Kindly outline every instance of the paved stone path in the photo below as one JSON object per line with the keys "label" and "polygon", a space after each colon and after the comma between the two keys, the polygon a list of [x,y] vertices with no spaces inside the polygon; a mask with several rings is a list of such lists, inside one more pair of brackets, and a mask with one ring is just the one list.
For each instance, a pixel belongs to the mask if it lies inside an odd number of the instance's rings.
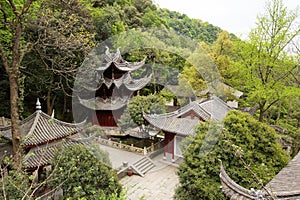
{"label": "paved stone path", "polygon": [[154,163],[157,165],[143,177],[136,175],[123,177],[120,181],[123,186],[127,191],[127,200],[139,200],[141,199],[146,200],[168,200],[173,199],[174,190],[179,182],[176,173],[178,167],[170,163],[166,162],[162,160],[162,156],[157,156],[159,157],[154,158]]}
{"label": "paved stone path", "polygon": [[[127,192],[127,199],[130,200],[141,200],[139,199],[148,200],[168,200],[173,199],[174,190],[179,182],[176,173],[178,167],[170,162],[164,161],[162,153],[161,154],[152,159],[155,165],[155,167],[146,173],[144,177],[137,175],[130,176],[126,176],[119,181]],[[108,152],[113,168],[118,168],[122,166],[124,162],[128,162],[129,165],[142,158],[144,156],[142,155],[106,146],[100,144],[100,148]]]}

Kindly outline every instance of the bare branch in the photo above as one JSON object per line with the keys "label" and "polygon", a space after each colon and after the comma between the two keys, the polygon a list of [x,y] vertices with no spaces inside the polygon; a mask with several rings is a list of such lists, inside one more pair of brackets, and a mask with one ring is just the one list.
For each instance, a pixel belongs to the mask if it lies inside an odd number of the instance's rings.
{"label": "bare branch", "polygon": [[22,15],[25,13],[27,13],[27,12],[34,0],[27,0],[27,1],[24,6],[22,10],[21,16]]}

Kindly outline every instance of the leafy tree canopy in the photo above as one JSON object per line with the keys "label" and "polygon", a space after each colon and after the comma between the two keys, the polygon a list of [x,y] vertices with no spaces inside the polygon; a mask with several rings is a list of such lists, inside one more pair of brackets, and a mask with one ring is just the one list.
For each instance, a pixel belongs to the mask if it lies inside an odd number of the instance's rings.
{"label": "leafy tree canopy", "polygon": [[300,15],[299,10],[289,10],[284,5],[282,0],[272,0],[267,3],[266,9],[266,13],[258,18],[257,26],[253,29],[249,35],[249,42],[239,41],[236,44],[236,49],[239,53],[239,62],[236,62],[236,70],[238,73],[236,77],[238,80],[236,86],[246,93],[248,103],[253,106],[253,105],[258,104],[259,108],[259,120],[263,121],[267,111],[278,102],[291,97],[291,91],[297,90],[291,82],[294,78],[292,75],[299,74],[297,60],[287,51],[291,43],[300,32],[300,29],[298,20]]}
{"label": "leafy tree canopy", "polygon": [[88,148],[82,145],[73,145],[65,149],[64,149],[62,153],[57,153],[53,161],[53,166],[55,166],[53,173],[53,182],[51,183],[53,187],[61,186],[63,190],[64,198],[72,198],[77,199],[81,198],[92,199],[112,199],[119,196],[121,192],[122,188],[118,181],[116,174],[107,163],[108,159],[108,155],[100,150],[97,146],[88,147]]}
{"label": "leafy tree canopy", "polygon": [[[259,122],[250,115],[239,111],[231,111],[224,120],[224,125],[223,130],[220,136],[214,135],[213,139],[203,140],[208,132],[217,132],[217,128],[221,128],[220,123],[212,122],[201,123],[198,128],[195,137],[187,139],[193,142],[191,142],[184,154],[184,162],[180,165],[178,175],[179,175],[180,185],[176,191],[176,199],[205,199],[209,200],[216,199],[216,200],[225,199],[220,188],[220,164],[219,160],[222,160],[225,169],[231,178],[239,184],[247,188],[255,188],[259,189],[269,181],[288,163],[289,159],[282,147],[275,141],[278,137],[274,130],[267,125]],[[212,151],[206,152],[204,146],[215,140],[217,141]],[[253,175],[245,166],[246,164],[254,173]]]}
{"label": "leafy tree canopy", "polygon": [[154,113],[158,114],[166,112],[165,111],[164,104],[164,100],[162,97],[155,95],[142,96],[138,95],[139,96],[135,96],[129,104],[125,111],[120,120],[120,124],[123,129],[126,129],[132,126],[140,126],[145,125],[147,124],[143,117],[143,112],[148,113]]}

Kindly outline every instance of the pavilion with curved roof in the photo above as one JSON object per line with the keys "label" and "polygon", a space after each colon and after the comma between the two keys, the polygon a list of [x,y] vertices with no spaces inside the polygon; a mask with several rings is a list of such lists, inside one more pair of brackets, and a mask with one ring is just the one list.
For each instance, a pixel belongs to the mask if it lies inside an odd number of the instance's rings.
{"label": "pavilion with curved roof", "polygon": [[145,65],[145,59],[139,62],[129,62],[123,59],[119,49],[114,53],[110,53],[108,46],[103,60],[100,64],[94,66],[97,74],[97,78],[87,85],[82,85],[82,88],[89,93],[94,94],[91,99],[78,95],[79,102],[92,113],[92,120],[93,124],[98,124],[105,127],[117,127],[117,121],[121,116],[131,97],[136,94],[137,91],[145,87],[150,81],[152,77],[151,69],[150,71],[149,69],[143,77],[136,78],[132,76],[132,73],[141,68]]}
{"label": "pavilion with curved roof", "polygon": [[[50,116],[45,113],[41,110],[41,105],[38,99],[37,101],[36,106],[36,111],[31,115],[25,119],[20,122],[20,127],[21,135],[22,139],[21,146],[24,150],[25,154],[24,161],[23,159],[24,168],[28,170],[34,170],[41,167],[49,165],[52,158],[53,158],[56,151],[59,147],[65,147],[78,142],[80,137],[79,135],[83,128],[85,121],[76,124],[64,122],[54,118],[54,116]],[[1,137],[9,141],[13,140],[12,139],[11,126],[8,126],[0,128]]]}

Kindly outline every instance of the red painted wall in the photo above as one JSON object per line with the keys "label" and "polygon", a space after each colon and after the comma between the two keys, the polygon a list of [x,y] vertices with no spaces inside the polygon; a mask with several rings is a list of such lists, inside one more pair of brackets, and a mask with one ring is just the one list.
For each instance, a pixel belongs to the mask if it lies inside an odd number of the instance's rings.
{"label": "red painted wall", "polygon": [[174,133],[166,132],[165,131],[164,147],[164,152],[166,153],[170,153],[174,155],[174,138],[175,134]]}
{"label": "red painted wall", "polygon": [[109,111],[103,110],[105,111],[96,111],[93,117],[92,121],[94,125],[96,124],[101,126],[116,127],[117,127],[117,122],[121,115],[121,110],[119,111]]}

